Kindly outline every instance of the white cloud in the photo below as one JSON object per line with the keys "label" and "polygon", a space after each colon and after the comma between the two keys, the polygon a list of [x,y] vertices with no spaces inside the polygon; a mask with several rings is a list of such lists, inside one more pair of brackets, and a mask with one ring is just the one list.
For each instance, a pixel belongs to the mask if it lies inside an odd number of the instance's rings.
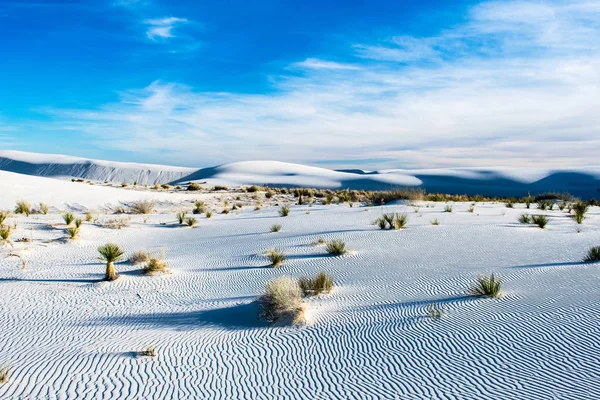
{"label": "white cloud", "polygon": [[146,35],[149,39],[153,40],[170,38],[174,37],[172,32],[175,26],[187,23],[187,19],[183,18],[169,17],[157,19],[148,19],[143,22],[147,27]]}
{"label": "white cloud", "polygon": [[339,161],[333,166],[346,167],[344,160],[367,159],[390,159],[389,164],[381,163],[367,167],[418,167],[520,165],[553,167],[597,163],[600,146],[600,33],[600,7],[588,0],[496,1],[482,3],[471,10],[464,24],[430,38],[395,37],[376,44],[354,44],[346,58],[355,61],[342,64],[311,58],[292,64],[298,74],[273,76],[274,91],[268,94],[220,93],[198,92],[183,85],[156,81],[144,89],[124,92],[120,101],[94,110],[52,110],[53,125],[45,125],[44,129],[69,129],[85,133],[104,147],[155,154],[178,153],[168,161],[202,166],[249,159],[274,159],[299,162]]}

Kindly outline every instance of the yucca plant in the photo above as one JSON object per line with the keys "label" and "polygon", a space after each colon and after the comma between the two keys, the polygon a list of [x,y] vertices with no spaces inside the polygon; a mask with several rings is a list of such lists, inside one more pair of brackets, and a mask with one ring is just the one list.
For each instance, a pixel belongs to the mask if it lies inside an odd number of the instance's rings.
{"label": "yucca plant", "polygon": [[205,212],[205,203],[202,201],[197,201],[194,203],[195,207],[193,211],[194,214],[201,214]]}
{"label": "yucca plant", "polygon": [[79,227],[70,227],[66,229],[67,234],[69,235],[69,239],[73,240],[77,239],[77,237],[79,233]]}
{"label": "yucca plant", "polygon": [[16,214],[23,214],[27,216],[31,215],[31,207],[29,203],[27,201],[23,200],[19,200],[16,204],[15,211]]}
{"label": "yucca plant", "polygon": [[547,224],[549,220],[546,216],[542,215],[532,215],[531,218],[532,223],[536,225],[542,229],[544,229]]}
{"label": "yucca plant", "polygon": [[281,230],[282,226],[278,224],[275,224],[271,226],[270,231],[273,232],[279,232]]}
{"label": "yucca plant", "polygon": [[176,214],[178,222],[182,225],[186,222],[185,221],[187,214],[185,211],[183,211]]}
{"label": "yucca plant", "polygon": [[9,242],[9,238],[12,232],[12,228],[10,226],[6,226],[0,225],[0,238],[2,241],[3,242]]}
{"label": "yucca plant", "polygon": [[3,225],[5,221],[8,217],[9,216],[9,212],[7,211],[0,211],[0,225]]}
{"label": "yucca plant", "polygon": [[290,211],[290,209],[288,207],[284,206],[279,210],[279,215],[282,217],[287,217],[289,215]]}
{"label": "yucca plant", "polygon": [[336,255],[342,255],[346,253],[347,251],[345,243],[341,240],[332,240],[331,242],[327,243],[326,248],[326,249],[329,254]]}
{"label": "yucca plant", "polygon": [[273,267],[277,267],[281,266],[283,262],[287,259],[287,256],[281,251],[274,249],[272,249],[267,252],[267,256]]}
{"label": "yucca plant", "polygon": [[124,254],[123,250],[117,245],[112,243],[108,243],[98,248],[98,252],[100,253],[101,257],[100,259],[106,262],[106,270],[105,281],[112,281],[116,279],[117,275],[114,266],[114,262],[121,260]]}
{"label": "yucca plant", "polygon": [[582,224],[589,207],[587,204],[581,202],[577,202],[571,207],[574,212],[573,218],[575,219],[578,224]]}
{"label": "yucca plant", "polygon": [[83,222],[81,218],[77,218],[76,220],[75,218],[74,224],[76,228],[80,228],[82,224],[82,222]]}
{"label": "yucca plant", "polygon": [[589,249],[587,254],[585,258],[584,257],[584,262],[600,262],[600,246],[596,246]]}
{"label": "yucca plant", "polygon": [[470,294],[474,296],[497,297],[501,294],[501,280],[492,273],[490,276],[479,276],[476,282],[470,289]]}
{"label": "yucca plant", "polygon": [[185,221],[188,226],[193,228],[194,227],[196,223],[196,219],[191,217],[188,217]]}
{"label": "yucca plant", "polygon": [[49,211],[49,209],[47,205],[41,202],[39,204],[39,209],[42,214],[47,215]]}
{"label": "yucca plant", "polygon": [[531,222],[531,216],[528,214],[524,213],[520,215],[518,221],[523,224],[530,224]]}
{"label": "yucca plant", "polygon": [[302,277],[297,281],[302,291],[304,296],[314,295],[316,296],[322,293],[329,293],[332,289],[334,285],[333,278],[329,276],[323,272],[320,272],[317,276],[313,278],[307,277]]}
{"label": "yucca plant", "polygon": [[391,224],[392,229],[397,230],[405,228],[408,221],[408,217],[407,214],[395,214]]}
{"label": "yucca plant", "polygon": [[64,214],[63,215],[63,219],[66,225],[68,226],[72,224],[75,219],[75,215],[69,212],[68,212]]}

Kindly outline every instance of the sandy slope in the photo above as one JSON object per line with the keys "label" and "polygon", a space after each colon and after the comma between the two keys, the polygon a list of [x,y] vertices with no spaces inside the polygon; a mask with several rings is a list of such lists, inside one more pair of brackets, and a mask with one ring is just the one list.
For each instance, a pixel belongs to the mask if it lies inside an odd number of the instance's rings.
{"label": "sandy slope", "polygon": [[[589,247],[600,244],[600,209],[593,208],[578,234],[576,224],[561,211],[546,211],[552,218],[546,231],[515,223],[523,208],[508,209],[498,204],[477,204],[474,214],[466,212],[468,204],[455,204],[453,213],[443,213],[444,204],[433,204],[433,208],[421,206],[418,214],[404,204],[390,207],[295,206],[288,218],[278,217],[276,207],[257,212],[247,207],[237,214],[201,217],[195,230],[172,225],[173,215],[133,216],[130,228],[115,230],[84,224],[79,241],[65,243],[59,215],[10,218],[19,224],[13,238],[30,237],[34,241],[3,248],[0,260],[0,363],[14,366],[9,382],[0,386],[0,399],[162,398],[205,399],[600,399],[600,318],[599,265],[579,262]],[[297,276],[324,271],[334,276],[338,285],[331,295],[308,301],[312,325],[299,328],[271,328],[256,319],[256,306],[252,303],[269,279],[283,274]],[[123,262],[116,266],[123,276],[113,283],[99,282],[104,268],[97,258],[96,247],[108,241],[117,242],[129,252],[140,248],[165,249],[170,276],[141,277],[135,267]],[[506,294],[499,301],[465,297],[465,290],[476,275],[493,271],[503,276]],[[409,227],[402,231],[379,231],[369,223],[384,211],[408,211]],[[318,239],[343,239],[354,252],[342,257],[328,257],[323,247],[309,245]],[[291,258],[279,269],[269,268],[261,252],[272,247],[283,249]],[[427,305],[437,303],[449,314],[438,323],[427,318]],[[70,186],[70,195],[83,204],[93,186]],[[147,346],[157,346],[158,358],[144,358],[135,354]],[[20,197],[29,192],[3,186],[3,196]],[[13,251],[29,262],[24,271],[16,257],[3,257]],[[281,233],[268,233],[272,223],[283,224]],[[139,194],[120,189],[100,188],[107,191]],[[439,218],[441,226],[431,226],[432,218]]]}

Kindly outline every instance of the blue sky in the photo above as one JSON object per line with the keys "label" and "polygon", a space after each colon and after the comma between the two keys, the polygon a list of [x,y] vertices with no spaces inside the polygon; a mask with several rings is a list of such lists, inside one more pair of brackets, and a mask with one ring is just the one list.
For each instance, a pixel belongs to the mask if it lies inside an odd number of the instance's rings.
{"label": "blue sky", "polygon": [[243,160],[267,159],[314,164],[335,168],[429,168],[459,166],[568,166],[597,165],[600,135],[600,2],[589,0],[519,0],[477,1],[406,0],[386,1],[164,1],[158,0],[28,1],[0,1],[0,148],[65,154],[104,159],[172,164],[201,167]]}

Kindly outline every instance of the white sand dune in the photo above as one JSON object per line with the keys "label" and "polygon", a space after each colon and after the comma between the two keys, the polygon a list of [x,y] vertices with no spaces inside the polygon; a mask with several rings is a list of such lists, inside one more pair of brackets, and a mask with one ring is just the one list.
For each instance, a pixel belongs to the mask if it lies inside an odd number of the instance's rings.
{"label": "white sand dune", "polygon": [[4,170],[17,173],[48,177],[73,178],[78,178],[95,181],[126,182],[131,183],[136,182],[140,184],[161,184],[176,180],[195,171],[193,168],[176,167],[157,165],[94,160],[61,155],[40,154],[17,151],[0,150],[0,170]]}
{"label": "white sand dune", "polygon": [[336,171],[324,168],[274,161],[247,161],[200,169],[91,160],[64,156],[8,151],[0,151],[0,169],[23,174],[51,177],[76,177],[88,180],[132,183],[136,181],[141,184],[202,182],[211,185],[235,186],[250,185],[265,185],[275,187],[308,187],[338,189],[384,190],[396,187],[408,187],[421,188],[431,192],[494,196],[525,196],[529,193],[533,195],[545,192],[568,192],[581,198],[590,198],[600,195],[600,167],[592,167],[565,169],[477,168],[460,168],[413,170],[396,169],[377,171],[350,170]]}
{"label": "white sand dune", "polygon": [[[8,223],[17,223],[13,246],[0,246],[0,365],[12,366],[8,382],[0,385],[0,399],[548,399],[600,399],[600,265],[580,262],[589,247],[600,244],[600,208],[592,207],[583,225],[578,225],[562,211],[528,210],[551,217],[547,230],[517,224],[516,217],[525,210],[523,204],[510,209],[501,204],[477,204],[474,213],[467,212],[468,204],[456,203],[452,213],[444,212],[444,204],[431,202],[432,207],[421,206],[418,214],[406,204],[388,207],[292,206],[290,217],[280,218],[275,207],[256,211],[249,204],[236,213],[200,218],[197,229],[175,226],[173,213],[132,217],[131,227],[116,231],[84,223],[78,242],[65,242],[59,214],[10,217]],[[268,280],[279,275],[313,275],[322,270],[335,277],[336,287],[332,294],[307,300],[311,324],[303,327],[271,327],[257,319],[255,300]],[[58,207],[73,201],[86,207],[149,195],[145,192],[59,181],[1,173],[0,209],[19,197],[33,202],[36,194]],[[122,276],[115,282],[100,282],[105,268],[97,257],[96,247],[107,242],[119,243],[129,254],[138,249],[164,250],[171,275],[142,276],[136,267],[124,262],[115,265]],[[478,274],[494,272],[502,277],[505,292],[501,299],[471,298],[464,293]],[[384,212],[408,212],[408,228],[400,231],[379,231],[370,222]],[[310,245],[319,239],[343,239],[353,252],[341,257],[329,257],[322,246]],[[270,268],[261,253],[269,248],[280,248],[290,257],[281,268]],[[427,317],[427,306],[437,304],[448,314],[437,323]],[[138,352],[149,346],[156,346],[157,358],[141,357]],[[269,233],[269,227],[276,222],[283,226],[282,232]],[[184,194],[155,193],[179,201]],[[28,262],[24,270],[20,260],[10,253],[19,255]],[[429,224],[434,217],[440,220],[439,227]],[[21,237],[31,238],[31,242],[16,242]],[[279,203],[293,202],[282,196]]]}

